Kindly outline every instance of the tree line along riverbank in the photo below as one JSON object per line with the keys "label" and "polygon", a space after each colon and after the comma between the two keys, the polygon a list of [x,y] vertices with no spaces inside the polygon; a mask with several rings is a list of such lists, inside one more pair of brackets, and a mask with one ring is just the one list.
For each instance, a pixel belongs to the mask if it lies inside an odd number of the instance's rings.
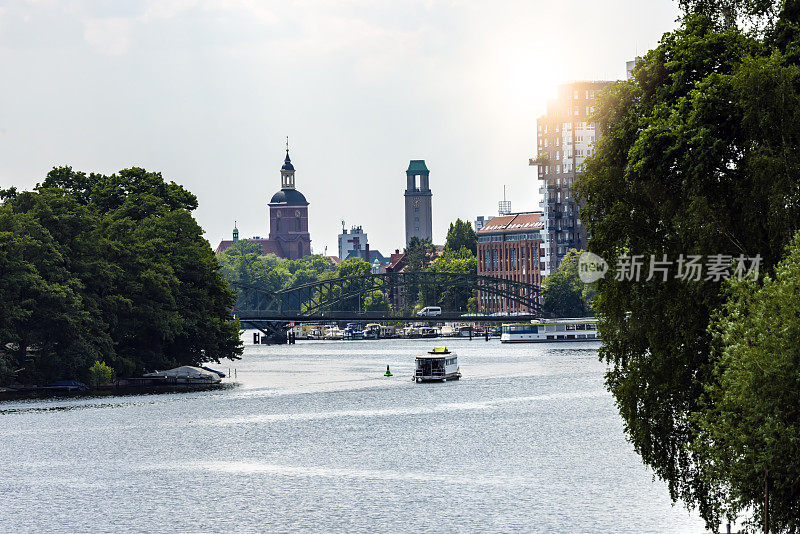
{"label": "tree line along riverbank", "polygon": [[219,272],[218,263],[191,212],[197,207],[197,198],[181,186],[164,180],[161,174],[134,167],[111,175],[88,174],[63,167],[53,169],[33,191],[18,192],[15,188],[0,191],[0,347],[0,383],[45,384],[66,378],[90,382],[92,366],[101,361],[117,376],[135,376],[146,371],[236,358],[242,353],[238,323],[229,319],[236,297]]}

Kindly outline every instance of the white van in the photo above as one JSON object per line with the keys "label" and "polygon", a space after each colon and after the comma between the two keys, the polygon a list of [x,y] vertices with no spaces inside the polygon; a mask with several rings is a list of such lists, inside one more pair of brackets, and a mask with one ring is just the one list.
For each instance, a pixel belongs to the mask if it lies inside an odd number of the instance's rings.
{"label": "white van", "polygon": [[430,317],[441,316],[442,311],[441,307],[435,306],[430,306],[424,308],[418,312],[417,311],[417,316],[424,317]]}

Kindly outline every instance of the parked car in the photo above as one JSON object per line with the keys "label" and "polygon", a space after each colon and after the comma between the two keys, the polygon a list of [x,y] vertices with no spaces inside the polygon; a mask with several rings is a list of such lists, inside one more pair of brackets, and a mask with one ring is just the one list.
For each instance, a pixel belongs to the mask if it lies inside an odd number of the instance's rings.
{"label": "parked car", "polygon": [[417,312],[417,316],[424,317],[431,317],[440,316],[442,312],[441,307],[435,306],[430,306],[424,308]]}

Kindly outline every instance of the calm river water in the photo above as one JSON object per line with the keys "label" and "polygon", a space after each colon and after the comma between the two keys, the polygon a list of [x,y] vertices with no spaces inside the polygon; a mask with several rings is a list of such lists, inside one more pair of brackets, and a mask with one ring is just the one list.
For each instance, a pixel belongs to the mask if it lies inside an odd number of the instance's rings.
{"label": "calm river water", "polygon": [[[338,342],[299,342],[294,346],[247,346],[243,359],[235,363],[239,386],[210,392],[8,402],[0,404],[0,532],[273,532],[304,531],[347,532],[397,531],[412,532],[704,532],[702,521],[681,506],[671,506],[665,484],[654,481],[623,436],[622,422],[602,384],[604,368],[597,360],[597,344],[502,345],[497,341],[453,339]],[[411,380],[414,356],[442,343],[458,353],[463,380],[442,384],[415,384]],[[388,363],[395,377],[382,377]]]}

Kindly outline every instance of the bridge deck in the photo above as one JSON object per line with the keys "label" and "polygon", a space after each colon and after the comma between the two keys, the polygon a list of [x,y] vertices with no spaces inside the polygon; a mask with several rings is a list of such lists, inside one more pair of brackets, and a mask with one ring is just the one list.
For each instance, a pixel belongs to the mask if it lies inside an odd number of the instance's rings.
{"label": "bridge deck", "polygon": [[288,314],[270,314],[266,312],[239,312],[236,317],[242,322],[259,322],[263,321],[278,322],[298,322],[309,323],[342,321],[377,322],[436,322],[493,323],[526,322],[540,317],[534,315],[498,316],[480,316],[466,317],[456,314],[444,314],[435,317],[403,316],[393,316],[385,314],[348,312],[328,313],[316,315]]}

